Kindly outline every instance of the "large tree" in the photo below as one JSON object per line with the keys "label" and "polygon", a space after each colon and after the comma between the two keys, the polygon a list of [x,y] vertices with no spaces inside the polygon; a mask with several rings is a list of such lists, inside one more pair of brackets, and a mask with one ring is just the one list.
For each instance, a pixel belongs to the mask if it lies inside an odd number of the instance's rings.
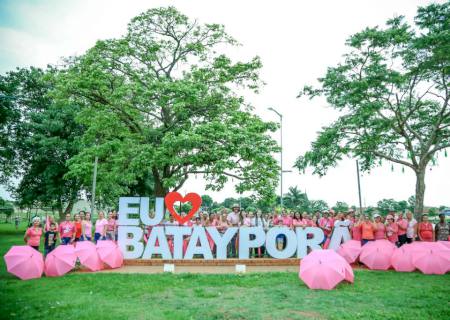
{"label": "large tree", "polygon": [[321,130],[310,151],[299,157],[295,165],[301,170],[312,166],[315,174],[324,175],[329,167],[333,167],[345,156],[357,158],[360,162],[363,170],[368,171],[373,167],[381,164],[383,160],[399,164],[412,170],[416,176],[415,199],[415,214],[420,215],[423,210],[425,187],[425,175],[428,164],[436,164],[436,154],[450,147],[450,109],[449,105],[450,41],[450,3],[433,4],[418,10],[414,26],[409,25],[401,16],[388,21],[385,29],[377,27],[368,28],[350,37],[346,43],[350,49],[342,63],[328,69],[324,77],[319,79],[320,88],[305,86],[300,95],[306,95],[310,97],[324,96],[332,107],[341,112],[339,119]]}
{"label": "large tree", "polygon": [[82,133],[82,127],[73,120],[79,109],[76,105],[59,104],[55,103],[48,93],[53,87],[53,76],[56,71],[52,69],[46,71],[35,68],[13,70],[0,77],[0,96],[5,98],[0,100],[1,109],[6,110],[10,115],[1,126],[1,132],[7,134],[5,143],[2,147],[1,167],[6,169],[0,172],[3,181],[6,182],[21,206],[43,206],[52,207],[58,210],[61,216],[66,212],[70,212],[79,192],[81,184],[78,178],[63,179],[68,170],[66,161],[78,153],[79,147],[78,140]]}
{"label": "large tree", "polygon": [[79,176],[89,183],[95,155],[99,157],[99,175],[109,175],[131,183],[145,175],[150,175],[154,183],[153,194],[162,197],[170,190],[179,190],[191,174],[203,175],[207,182],[206,189],[219,190],[230,179],[237,183],[237,191],[253,190],[262,195],[271,193],[277,182],[277,164],[272,155],[279,149],[269,133],[277,129],[276,123],[265,122],[251,112],[252,108],[240,94],[247,90],[256,92],[261,84],[258,73],[262,63],[257,57],[248,62],[234,62],[220,51],[238,44],[224,30],[223,26],[215,24],[200,24],[197,20],[192,21],[172,7],[149,10],[132,19],[128,26],[128,31],[123,38],[100,41],[83,56],[69,59],[66,71],[60,75],[58,97],[78,102],[83,108],[76,120],[87,126],[81,153],[70,160],[71,176]]}

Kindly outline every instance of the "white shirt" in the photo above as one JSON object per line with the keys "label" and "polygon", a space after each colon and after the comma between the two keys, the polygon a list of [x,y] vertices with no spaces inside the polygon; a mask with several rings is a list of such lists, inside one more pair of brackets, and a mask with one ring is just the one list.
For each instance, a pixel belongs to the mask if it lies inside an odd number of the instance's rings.
{"label": "white shirt", "polygon": [[337,220],[334,222],[334,226],[335,228],[338,227],[349,227],[351,223],[349,220],[343,220],[345,221]]}
{"label": "white shirt", "polygon": [[414,238],[415,234],[415,230],[414,230],[417,223],[417,222],[413,217],[410,221],[408,220],[407,230],[406,232],[407,238]]}

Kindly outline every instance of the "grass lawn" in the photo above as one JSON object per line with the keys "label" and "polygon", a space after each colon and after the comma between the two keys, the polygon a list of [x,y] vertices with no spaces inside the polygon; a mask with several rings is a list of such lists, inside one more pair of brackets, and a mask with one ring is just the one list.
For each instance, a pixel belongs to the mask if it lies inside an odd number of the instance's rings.
{"label": "grass lawn", "polygon": [[[70,274],[57,278],[45,278],[22,281],[7,273],[5,263],[1,258],[0,267],[0,319],[7,319],[119,319],[313,319],[450,319],[450,274],[442,276],[424,275],[418,272],[412,273],[383,272],[360,270],[355,271],[355,285],[342,284],[334,291],[310,291],[298,278],[297,273],[268,273],[240,275],[142,274],[108,274],[100,273]],[[22,244],[24,226],[17,232],[12,225],[0,224],[0,253],[2,257],[13,244]]]}

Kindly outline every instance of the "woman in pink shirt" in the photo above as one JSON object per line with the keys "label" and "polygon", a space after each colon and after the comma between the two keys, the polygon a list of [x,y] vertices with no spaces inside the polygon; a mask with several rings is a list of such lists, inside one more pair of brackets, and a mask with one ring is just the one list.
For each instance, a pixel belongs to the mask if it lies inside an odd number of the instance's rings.
{"label": "woman in pink shirt", "polygon": [[227,213],[225,208],[223,212],[219,217],[219,220],[217,225],[217,229],[219,232],[219,233],[223,234],[225,233],[227,228],[228,228]]}
{"label": "woman in pink shirt", "polygon": [[405,219],[403,219],[403,213],[399,213],[398,216],[398,218],[396,222],[398,226],[398,235],[399,241],[398,239],[399,245],[400,248],[402,245],[407,243],[407,234],[406,236],[408,225],[408,221]]}
{"label": "woman in pink shirt", "polygon": [[374,234],[375,240],[386,239],[386,228],[384,224],[383,224],[381,220],[381,216],[379,214],[375,214],[374,216],[375,220],[375,225],[376,223],[377,228]]}
{"label": "woman in pink shirt", "polygon": [[55,222],[55,220],[53,216],[52,215],[48,215],[50,216],[47,216],[46,223],[45,225],[44,232],[52,230],[50,226],[52,222],[55,224],[56,228],[56,230],[58,230],[58,226],[59,227],[57,222]]}
{"label": "woman in pink shirt", "polygon": [[114,213],[110,212],[108,214],[108,219],[106,229],[106,239],[109,240],[115,241],[115,237],[117,225],[117,222],[115,218],[114,220],[113,214]]}
{"label": "woman in pink shirt", "polygon": [[84,241],[91,241],[92,235],[92,226],[91,215],[88,211],[85,215],[85,220],[82,221],[82,235],[81,240]]}
{"label": "woman in pink shirt", "polygon": [[27,229],[25,234],[24,237],[24,241],[30,246],[36,250],[39,251],[40,239],[42,235],[43,232],[41,227],[40,226],[40,219],[39,217],[35,217],[32,221],[33,221],[33,225]]}
{"label": "woman in pink shirt", "polygon": [[108,224],[108,222],[104,217],[104,213],[101,211],[100,210],[98,219],[96,220],[95,227],[94,241],[96,242],[99,240],[105,240],[106,238],[106,228]]}
{"label": "woman in pink shirt", "polygon": [[62,245],[67,245],[71,243],[74,239],[75,233],[75,227],[71,220],[71,214],[67,212],[65,219],[65,221],[61,222],[59,226],[59,232],[60,240]]}
{"label": "woman in pink shirt", "polygon": [[391,242],[395,244],[398,242],[398,225],[394,222],[394,218],[392,215],[388,215],[386,219],[387,220],[386,231],[387,239]]}
{"label": "woman in pink shirt", "polygon": [[354,240],[361,241],[362,239],[361,223],[362,221],[360,216],[357,221],[355,218],[355,220],[351,226],[351,231],[352,239]]}

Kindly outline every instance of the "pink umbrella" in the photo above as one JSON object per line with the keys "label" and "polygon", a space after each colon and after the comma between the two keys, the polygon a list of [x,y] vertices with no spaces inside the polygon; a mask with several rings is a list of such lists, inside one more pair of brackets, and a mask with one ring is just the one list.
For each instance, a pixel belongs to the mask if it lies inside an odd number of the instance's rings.
{"label": "pink umbrella", "polygon": [[447,249],[444,245],[434,242],[422,242],[416,245],[412,249],[412,261],[413,265],[419,269],[422,273],[427,274],[444,274],[450,270],[450,249]]}
{"label": "pink umbrella", "polygon": [[42,254],[33,248],[29,246],[14,246],[5,254],[4,259],[7,267],[7,271],[12,274],[23,280],[26,280],[41,277],[44,269],[44,262]]}
{"label": "pink umbrella", "polygon": [[333,250],[314,250],[304,258],[302,260],[300,265],[299,276],[302,281],[311,289],[318,289],[331,290],[339,283],[344,280],[352,282],[354,278],[352,269],[346,261]]}
{"label": "pink umbrella", "polygon": [[438,241],[439,244],[443,245],[449,249],[450,249],[450,241]]}
{"label": "pink umbrella", "polygon": [[101,260],[102,261],[112,268],[118,268],[122,266],[123,262],[123,256],[118,246],[114,241],[108,240],[98,241],[96,247],[97,245],[97,252]]}
{"label": "pink umbrella", "polygon": [[67,273],[72,270],[75,266],[77,257],[75,253],[75,249],[73,245],[61,245],[48,254],[45,260],[45,269],[44,269],[46,276],[54,277],[63,275]]}
{"label": "pink umbrella", "polygon": [[361,262],[365,264],[369,269],[378,270],[387,270],[391,265],[391,258],[396,246],[387,240],[377,240],[366,243],[368,244],[362,246],[362,250],[359,258]]}
{"label": "pink umbrella", "polygon": [[413,246],[409,245],[403,245],[402,247],[395,249],[393,254],[392,255],[391,259],[391,263],[395,270],[401,272],[411,272],[415,270],[415,267],[412,262],[412,252]]}
{"label": "pink umbrella", "polygon": [[103,269],[103,264],[97,252],[96,245],[89,241],[82,241],[78,242],[75,248],[75,252],[81,264],[87,268],[92,271],[97,271]]}
{"label": "pink umbrella", "polygon": [[349,240],[341,245],[337,251],[337,253],[341,256],[349,263],[354,263],[357,259],[362,249],[361,244],[361,242],[357,240]]}

